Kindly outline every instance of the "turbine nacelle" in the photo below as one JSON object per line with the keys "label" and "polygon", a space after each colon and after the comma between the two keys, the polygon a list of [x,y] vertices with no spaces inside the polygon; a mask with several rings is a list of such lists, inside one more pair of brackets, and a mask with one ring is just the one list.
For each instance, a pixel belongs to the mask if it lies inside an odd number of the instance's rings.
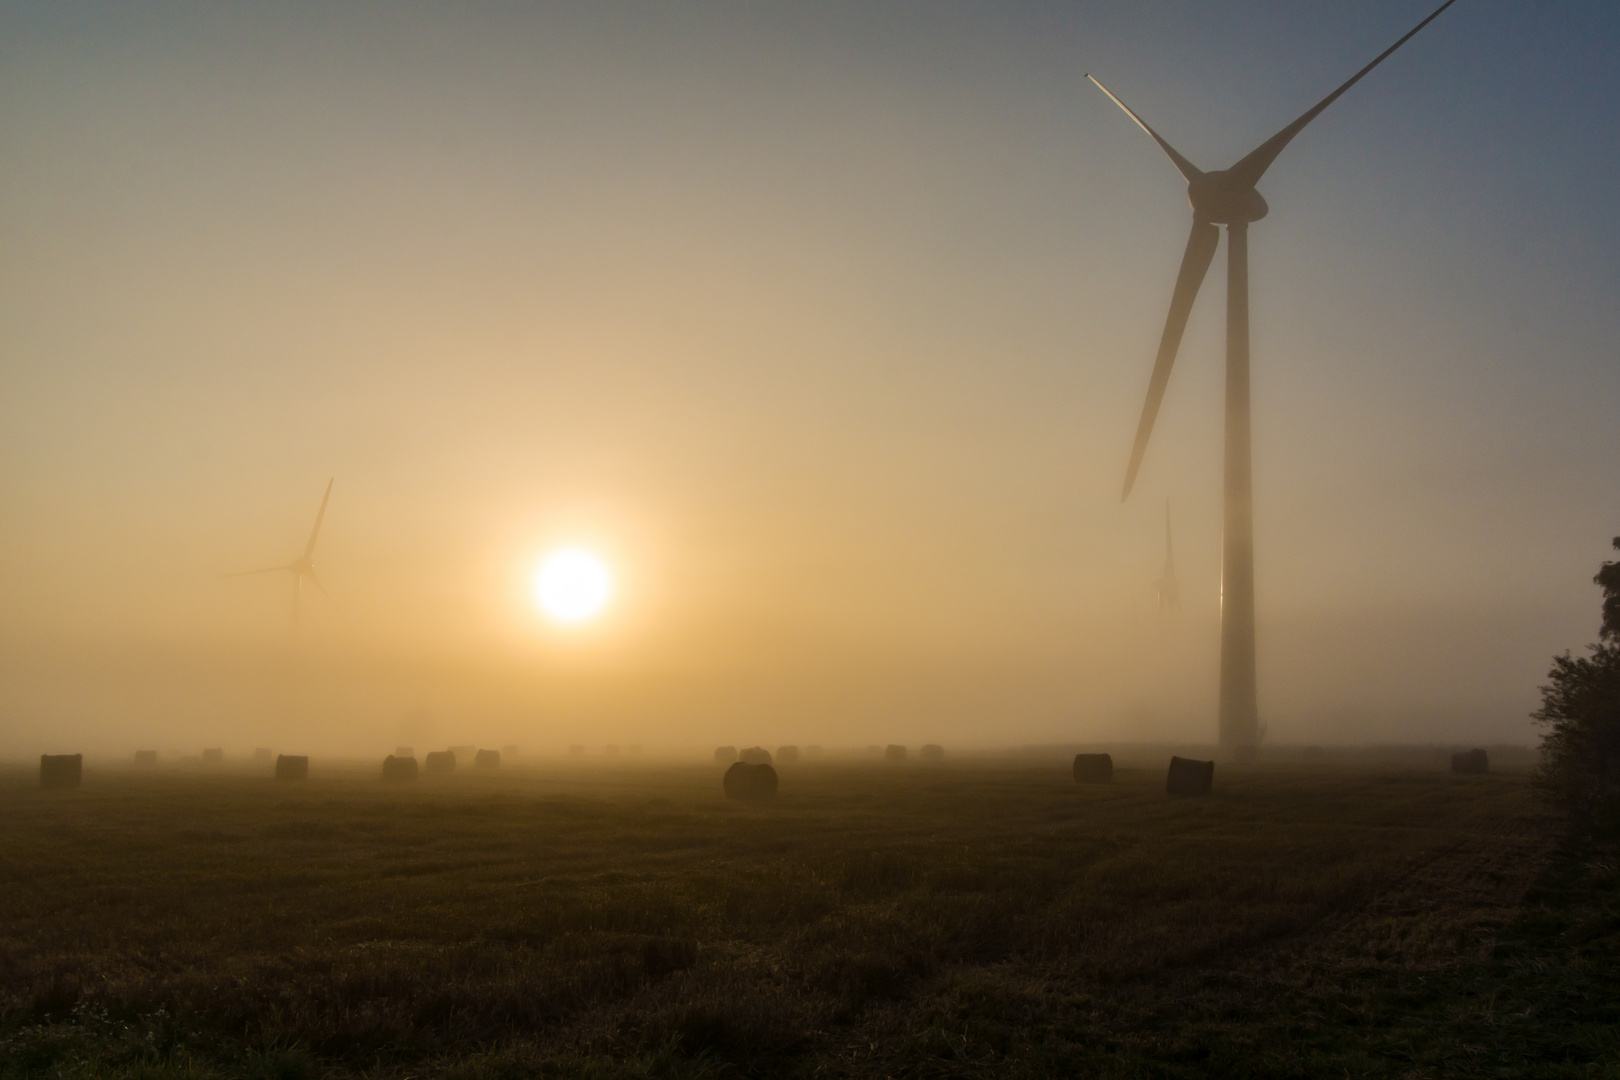
{"label": "turbine nacelle", "polygon": [[1224,170],[1198,174],[1188,182],[1188,199],[1196,218],[1215,224],[1227,225],[1253,222],[1264,218],[1269,211],[1268,204],[1252,184],[1246,184]]}

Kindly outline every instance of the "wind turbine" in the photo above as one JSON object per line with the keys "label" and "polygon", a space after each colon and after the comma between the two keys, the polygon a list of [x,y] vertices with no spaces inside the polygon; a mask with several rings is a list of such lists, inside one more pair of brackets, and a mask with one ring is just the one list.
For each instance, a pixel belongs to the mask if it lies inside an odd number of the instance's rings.
{"label": "wind turbine", "polygon": [[1179,608],[1179,587],[1174,568],[1169,500],[1167,498],[1165,510],[1166,538],[1164,571],[1161,576],[1153,584],[1157,595],[1159,608],[1163,610]]}
{"label": "wind turbine", "polygon": [[332,487],[334,476],[329,481],[310,535],[301,555],[287,564],[225,575],[226,578],[285,572],[293,574],[293,591],[292,622],[295,630],[297,626],[300,595],[303,582],[307,579],[312,584],[331,602],[331,598],[316,574],[312,562],[312,557],[322,523]]}
{"label": "wind turbine", "polygon": [[1254,754],[1260,735],[1256,690],[1252,522],[1247,225],[1265,217],[1269,207],[1255,187],[1271,164],[1299,131],[1456,0],[1447,1],[1327,97],[1226,170],[1205,172],[1197,168],[1094,77],[1086,76],[1156,141],[1187,182],[1193,221],[1158,350],[1125,479],[1122,502],[1135,482],[1193,303],[1219,243],[1218,225],[1226,225],[1228,239],[1223,528],[1219,726],[1221,745],[1241,758]]}

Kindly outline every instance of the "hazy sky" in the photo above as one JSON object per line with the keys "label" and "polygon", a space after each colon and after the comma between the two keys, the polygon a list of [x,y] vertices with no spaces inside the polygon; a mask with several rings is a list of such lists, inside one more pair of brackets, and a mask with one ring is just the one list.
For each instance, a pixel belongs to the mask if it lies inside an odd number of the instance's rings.
{"label": "hazy sky", "polygon": [[[397,742],[977,742],[1214,738],[1224,255],[1205,282],[1135,494],[1119,504],[1124,467],[1189,221],[1183,183],[1156,147],[1082,76],[1095,73],[1202,168],[1224,168],[1303,111],[1430,12],[1434,0],[836,4],[0,4],[0,753],[253,744],[384,751]],[[1523,741],[1549,655],[1595,637],[1599,599],[1590,579],[1620,527],[1620,142],[1620,6],[1592,1],[1460,0],[1296,138],[1260,185],[1273,213],[1251,231],[1260,705],[1270,742]],[[542,554],[562,542],[593,546],[616,567],[618,601],[599,623],[561,631],[536,614],[526,584]],[[330,476],[337,477],[315,562],[336,603],[306,598],[300,636],[289,634],[287,581],[220,576],[296,556]],[[1167,619],[1152,607],[1169,498],[1185,606]]]}

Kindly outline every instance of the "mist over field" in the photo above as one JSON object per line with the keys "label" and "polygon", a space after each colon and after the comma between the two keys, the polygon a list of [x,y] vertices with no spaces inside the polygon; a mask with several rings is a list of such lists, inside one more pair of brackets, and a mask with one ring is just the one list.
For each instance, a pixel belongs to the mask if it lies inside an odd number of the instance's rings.
{"label": "mist over field", "polygon": [[[734,744],[1213,742],[1219,640],[1222,269],[1204,285],[1136,491],[1122,506],[1119,487],[1186,228],[1183,184],[1149,140],[1082,77],[1093,71],[1205,168],[1223,168],[1345,78],[1433,5],[1278,1],[1213,14],[1205,4],[395,6],[0,4],[0,756],[225,748],[379,756],[398,744],[672,749]],[[1251,236],[1260,716],[1268,743],[1524,743],[1549,657],[1595,637],[1593,572],[1620,526],[1617,152],[1612,139],[1620,11],[1473,0],[1453,8],[1311,126],[1264,181],[1274,213]],[[532,576],[558,545],[590,548],[614,571],[613,599],[595,620],[558,626],[535,607]],[[306,588],[293,632],[290,576],[223,577],[295,558],[335,477],[313,562],[331,599]],[[1168,500],[1182,607],[1156,608]]]}

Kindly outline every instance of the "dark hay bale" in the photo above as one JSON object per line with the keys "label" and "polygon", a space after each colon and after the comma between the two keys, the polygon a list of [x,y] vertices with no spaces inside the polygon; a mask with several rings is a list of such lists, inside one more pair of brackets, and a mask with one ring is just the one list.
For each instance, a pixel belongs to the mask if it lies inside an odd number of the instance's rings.
{"label": "dark hay bale", "polygon": [[307,756],[278,755],[275,764],[275,780],[280,781],[303,781],[308,779],[309,761]]}
{"label": "dark hay bale", "polygon": [[135,753],[135,765],[141,767],[154,767],[157,763],[157,752],[154,750],[137,750]]}
{"label": "dark hay bale", "polygon": [[1486,774],[1488,770],[1488,755],[1485,749],[1473,749],[1465,752],[1454,753],[1451,757],[1451,765],[1453,773],[1470,774]]}
{"label": "dark hay bale", "polygon": [[418,764],[414,756],[400,756],[390,755],[384,759],[382,770],[382,777],[384,781],[390,782],[415,780],[418,775]]}
{"label": "dark hay bale", "polygon": [[799,748],[795,745],[780,746],[776,752],[776,760],[778,763],[789,764],[797,763],[800,758]]}
{"label": "dark hay bale", "polygon": [[202,764],[207,765],[218,765],[223,763],[224,759],[224,754],[222,748],[207,748],[202,751],[201,758]]}
{"label": "dark hay bale", "polygon": [[501,752],[494,750],[478,750],[474,758],[474,767],[482,769],[490,769],[498,767],[501,763]]}
{"label": "dark hay bale", "polygon": [[753,765],[768,765],[772,763],[773,759],[771,754],[761,747],[757,746],[742,750],[738,756],[738,761]]}
{"label": "dark hay bale", "polygon": [[1113,775],[1113,763],[1110,753],[1082,753],[1076,755],[1073,762],[1073,778],[1080,783],[1110,783]]}
{"label": "dark hay bale", "polygon": [[778,787],[778,776],[770,764],[750,764],[739,760],[728,769],[723,778],[723,787],[727,798],[754,801],[767,800],[775,797]]}
{"label": "dark hay bale", "polygon": [[736,747],[732,746],[720,746],[714,751],[713,758],[716,763],[728,765],[738,760],[738,752]]}
{"label": "dark hay bale", "polygon": [[256,762],[269,762],[274,755],[271,748],[256,748],[253,752],[253,760]]}
{"label": "dark hay bale", "polygon": [[890,744],[884,751],[884,760],[889,763],[894,764],[903,763],[907,757],[907,749],[904,745]]}
{"label": "dark hay bale", "polygon": [[940,744],[926,744],[921,747],[919,751],[919,759],[926,761],[942,761],[945,757],[945,750]]}
{"label": "dark hay bale", "polygon": [[1167,793],[1171,795],[1183,795],[1192,796],[1207,795],[1211,793],[1215,762],[1211,761],[1200,761],[1172,756],[1167,776]]}
{"label": "dark hay bale", "polygon": [[430,752],[426,755],[424,763],[424,772],[433,775],[443,775],[453,773],[456,767],[457,761],[454,749],[440,752]]}
{"label": "dark hay bale", "polygon": [[82,776],[82,754],[70,755],[42,755],[40,761],[40,787],[45,788],[75,788],[81,786]]}

